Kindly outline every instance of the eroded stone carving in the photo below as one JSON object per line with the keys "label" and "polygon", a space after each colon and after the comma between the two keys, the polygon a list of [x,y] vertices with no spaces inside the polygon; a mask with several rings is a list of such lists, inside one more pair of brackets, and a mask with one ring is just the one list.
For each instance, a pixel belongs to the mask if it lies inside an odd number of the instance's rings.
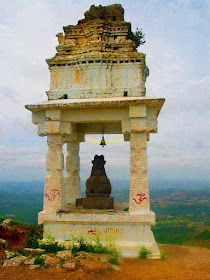
{"label": "eroded stone carving", "polygon": [[111,184],[108,178],[107,177],[104,166],[106,162],[104,159],[104,157],[102,154],[101,156],[95,155],[93,162],[92,160],[93,165],[91,175],[87,180],[86,183],[86,196],[89,197],[102,197],[104,196],[109,197],[111,192]]}
{"label": "eroded stone carving", "polygon": [[95,155],[93,162],[92,160],[93,165],[91,173],[91,176],[87,179],[86,184],[86,198],[81,198],[76,200],[76,206],[85,208],[86,209],[110,209],[114,208],[114,200],[111,196],[110,198],[111,188],[111,184],[108,178],[107,177],[104,166],[106,162],[103,155],[99,156]]}
{"label": "eroded stone carving", "polygon": [[[110,51],[131,52],[136,51],[136,45],[132,35],[131,27],[130,23],[124,21],[124,10],[120,4],[113,4],[115,5],[103,6],[99,5],[99,6],[92,5],[88,11],[84,14],[86,18],[79,20],[77,25],[73,26],[74,25],[64,26],[64,36],[61,32],[57,34],[59,45],[57,48],[57,52],[56,57],[68,55],[79,54],[95,51],[110,52]],[[73,48],[67,48],[70,46],[77,46]]]}

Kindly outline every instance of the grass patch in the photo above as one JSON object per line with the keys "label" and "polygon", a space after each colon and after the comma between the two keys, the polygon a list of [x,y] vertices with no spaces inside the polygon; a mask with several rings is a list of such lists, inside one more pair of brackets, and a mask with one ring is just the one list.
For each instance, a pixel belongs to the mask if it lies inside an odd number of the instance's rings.
{"label": "grass patch", "polygon": [[14,252],[19,254],[25,256],[26,254],[23,247],[21,245],[17,245],[13,247],[13,250]]}
{"label": "grass patch", "polygon": [[119,260],[119,255],[117,254],[113,254],[109,256],[108,262],[111,264],[119,266],[120,265]]}
{"label": "grass patch", "polygon": [[45,233],[44,236],[45,240],[40,242],[39,243],[39,248],[46,250],[47,253],[51,253],[55,254],[59,251],[63,251],[66,250],[65,246],[63,245],[59,245],[58,242],[55,241],[53,236],[49,233]]}
{"label": "grass patch", "polygon": [[78,252],[82,251],[97,254],[105,254],[109,255],[109,257],[108,262],[115,265],[119,265],[119,254],[114,246],[110,244],[108,248],[108,246],[103,246],[99,239],[100,238],[96,238],[94,244],[87,241],[83,238],[79,238],[81,239],[73,239],[73,244],[71,248],[72,254],[75,256],[79,255],[78,254]]}
{"label": "grass patch", "polygon": [[46,250],[47,253],[53,253],[55,254],[59,251],[63,251],[67,249],[63,246],[58,244],[58,242],[54,242],[52,243],[43,243],[39,245],[40,248]]}
{"label": "grass patch", "polygon": [[141,259],[148,259],[148,255],[151,254],[151,250],[150,252],[145,246],[141,246],[138,258]]}
{"label": "grass patch", "polygon": [[25,226],[27,225],[22,222],[17,220],[11,220],[9,223],[10,226],[15,225]]}
{"label": "grass patch", "polygon": [[26,233],[25,243],[26,247],[35,249],[38,248],[39,248],[39,241],[42,237],[42,235],[39,229],[36,228],[38,227],[33,226],[35,227],[31,227],[31,229],[29,229]]}
{"label": "grass patch", "polygon": [[2,247],[3,248],[7,248],[8,246],[8,242],[5,240],[0,238],[0,249]]}
{"label": "grass patch", "polygon": [[87,241],[83,238],[79,238],[81,239],[73,239],[73,244],[71,248],[72,254],[73,254],[77,253],[81,251],[93,253],[100,254],[112,254],[116,251],[114,247],[110,245],[110,248],[106,247],[108,246],[103,246],[99,239],[100,238],[96,238],[94,244]]}
{"label": "grass patch", "polygon": [[166,260],[166,252],[163,250],[160,251],[161,259],[162,260]]}
{"label": "grass patch", "polygon": [[0,225],[6,218],[5,217],[1,216],[0,217]]}
{"label": "grass patch", "polygon": [[38,266],[43,267],[44,265],[44,263],[45,259],[39,256],[36,256],[34,261],[34,265],[40,265]]}

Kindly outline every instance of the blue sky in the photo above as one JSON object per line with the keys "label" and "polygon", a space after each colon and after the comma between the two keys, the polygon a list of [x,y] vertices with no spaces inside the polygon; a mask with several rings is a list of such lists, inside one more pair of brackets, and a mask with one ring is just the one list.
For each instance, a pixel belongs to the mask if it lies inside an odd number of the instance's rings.
{"label": "blue sky", "polygon": [[[132,29],[141,28],[146,35],[146,43],[139,51],[146,53],[147,64],[151,70],[146,84],[148,97],[162,97],[167,98],[158,119],[158,133],[151,135],[151,139],[148,145],[148,154],[149,176],[151,180],[205,180],[209,179],[209,151],[208,147],[209,139],[209,113],[210,57],[209,53],[210,45],[209,35],[210,25],[210,1],[183,0],[169,1],[160,0],[116,1],[122,4],[125,10],[125,20],[132,22]],[[56,33],[61,32],[64,25],[75,24],[82,18],[85,11],[93,4],[97,5],[101,4],[106,5],[116,3],[114,1],[64,0],[57,1],[43,0],[18,0],[0,1],[0,59],[1,63],[0,76],[0,181],[43,180],[45,175],[45,167],[46,139],[36,135],[36,126],[31,123],[31,113],[24,108],[25,104],[47,100],[45,91],[49,90],[49,72],[45,59],[54,56],[57,43]],[[129,178],[129,143],[110,143],[103,150],[98,144],[85,142],[81,144],[81,176],[84,180],[90,175],[91,161],[95,154],[105,153],[107,173],[110,178],[125,179]],[[109,135],[108,138],[118,138],[123,136],[113,136]]]}

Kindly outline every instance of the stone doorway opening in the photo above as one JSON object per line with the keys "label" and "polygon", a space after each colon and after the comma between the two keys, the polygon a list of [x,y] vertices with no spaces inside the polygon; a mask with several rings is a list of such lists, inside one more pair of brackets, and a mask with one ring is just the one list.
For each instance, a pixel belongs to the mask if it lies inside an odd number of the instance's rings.
{"label": "stone doorway opening", "polygon": [[100,144],[102,137],[102,133],[94,134],[87,134],[85,137],[85,142],[80,143],[80,166],[81,188],[81,196],[84,197],[86,196],[85,190],[86,188],[86,180],[90,177],[93,164],[92,163],[95,155],[99,156],[103,155],[106,162],[104,168],[105,166],[105,172],[111,183],[112,188],[111,192],[111,196],[114,197],[114,209],[120,207],[119,203],[121,204],[123,201],[122,209],[127,209],[129,202],[130,171],[129,165],[130,161],[130,143],[124,141],[124,137],[123,134],[106,134],[105,130],[104,136],[106,144],[103,148]]}

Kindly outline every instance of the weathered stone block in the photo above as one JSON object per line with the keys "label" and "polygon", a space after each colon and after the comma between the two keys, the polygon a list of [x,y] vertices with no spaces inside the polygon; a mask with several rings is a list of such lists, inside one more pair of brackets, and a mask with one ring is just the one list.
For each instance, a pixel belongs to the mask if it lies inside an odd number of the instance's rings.
{"label": "weathered stone block", "polygon": [[130,120],[122,120],[121,125],[122,123],[122,133],[125,134],[132,132],[131,131],[131,129]]}
{"label": "weathered stone block", "polygon": [[62,134],[69,135],[73,134],[73,126],[71,122],[63,122],[62,120],[60,128],[60,133]]}
{"label": "weathered stone block", "polygon": [[51,188],[55,188],[63,186],[64,180],[62,173],[58,174],[54,175],[56,176],[46,176],[45,179],[45,188],[47,187]]}
{"label": "weathered stone block", "polygon": [[76,171],[80,169],[80,164],[79,166],[80,160],[81,159],[77,156],[67,156],[66,159],[66,171],[71,172],[72,172]]}
{"label": "weathered stone block", "polygon": [[38,113],[36,112],[32,112],[32,123],[37,124],[38,124]]}
{"label": "weathered stone block", "polygon": [[139,173],[143,171],[144,172],[146,172],[148,169],[147,165],[147,161],[145,157],[145,161],[141,158],[140,160],[138,156],[134,156],[130,162],[130,172],[134,172],[139,174]]}
{"label": "weathered stone block", "polygon": [[148,189],[149,183],[147,175],[147,172],[141,172],[137,173],[135,172],[131,172],[130,175],[130,188],[143,187],[147,187]]}
{"label": "weathered stone block", "polygon": [[48,134],[59,134],[60,132],[60,121],[45,121],[45,133]]}
{"label": "weathered stone block", "polygon": [[69,204],[73,204],[75,205],[76,198],[77,199],[81,197],[81,191],[80,184],[76,187],[72,187],[67,185],[65,186],[66,190],[66,203]]}
{"label": "weathered stone block", "polygon": [[151,119],[156,120],[157,118],[157,108],[153,107],[147,107],[147,119]]}
{"label": "weathered stone block", "polygon": [[62,153],[59,151],[55,152],[51,153],[53,152],[47,152],[46,157],[46,169],[49,170],[63,170],[64,166],[64,157],[63,153]]}
{"label": "weathered stone block", "polygon": [[146,106],[144,105],[140,106],[129,106],[129,117],[132,118],[146,118]]}
{"label": "weathered stone block", "polygon": [[65,211],[65,195],[64,184],[61,186],[52,187],[46,188],[45,186],[44,196],[44,200],[43,207],[44,211],[51,212]]}
{"label": "weathered stone block", "polygon": [[79,171],[76,175],[72,174],[67,174],[66,178],[65,179],[65,185],[72,188],[73,187],[74,187],[78,188],[80,185],[80,180]]}
{"label": "weathered stone block", "polygon": [[138,133],[145,132],[147,131],[147,127],[146,118],[133,118],[135,119],[131,119],[130,124],[131,122],[131,132]]}
{"label": "weathered stone block", "polygon": [[147,146],[147,144],[146,133],[131,133],[130,146],[131,149],[140,148],[146,148]]}
{"label": "weathered stone block", "polygon": [[79,142],[77,141],[70,141],[72,142],[68,142],[67,145],[67,152],[71,154],[75,153],[74,152],[78,153],[79,151]]}
{"label": "weathered stone block", "polygon": [[138,187],[140,188],[130,189],[130,196],[129,211],[130,213],[135,212],[150,212],[149,194],[149,192],[148,188],[144,188]]}
{"label": "weathered stone block", "polygon": [[45,110],[37,112],[32,112],[32,122],[35,124],[37,124],[41,122],[45,122]]}
{"label": "weathered stone block", "polygon": [[126,133],[125,135],[124,133],[124,141],[130,141],[130,133]]}
{"label": "weathered stone block", "polygon": [[157,120],[155,119],[147,119],[146,126],[147,124],[147,131],[153,132],[153,133],[157,132]]}
{"label": "weathered stone block", "polygon": [[45,120],[48,121],[57,121],[61,120],[61,110],[46,110],[46,115]]}
{"label": "weathered stone block", "polygon": [[82,198],[76,199],[76,206],[81,207],[81,204],[84,209],[113,209],[114,207],[114,198],[112,197],[84,197],[86,198]]}
{"label": "weathered stone block", "polygon": [[58,146],[62,147],[63,143],[63,136],[59,135],[51,135],[53,134],[47,136],[47,141],[48,145],[53,145],[57,147],[60,147]]}
{"label": "weathered stone block", "polygon": [[40,136],[46,136],[45,129],[45,123],[43,122],[39,122],[37,126],[38,134]]}

